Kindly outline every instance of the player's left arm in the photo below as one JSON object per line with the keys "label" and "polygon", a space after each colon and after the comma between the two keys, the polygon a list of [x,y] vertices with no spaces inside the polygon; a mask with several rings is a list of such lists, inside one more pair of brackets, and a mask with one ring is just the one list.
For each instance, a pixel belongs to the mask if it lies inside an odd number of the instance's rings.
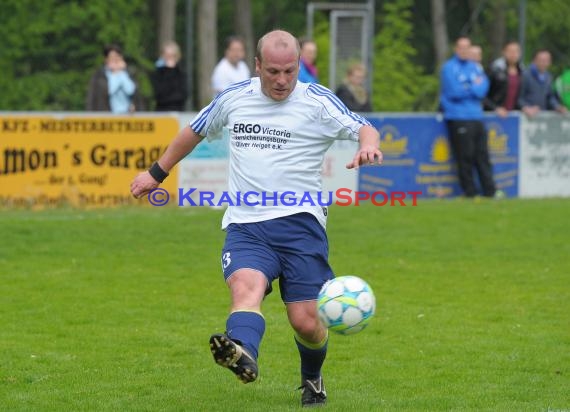
{"label": "player's left arm", "polygon": [[379,148],[380,138],[378,131],[374,127],[367,125],[363,125],[359,130],[359,148],[352,161],[347,164],[345,168],[352,169],[356,169],[362,165],[378,165],[382,163],[383,159],[383,155]]}

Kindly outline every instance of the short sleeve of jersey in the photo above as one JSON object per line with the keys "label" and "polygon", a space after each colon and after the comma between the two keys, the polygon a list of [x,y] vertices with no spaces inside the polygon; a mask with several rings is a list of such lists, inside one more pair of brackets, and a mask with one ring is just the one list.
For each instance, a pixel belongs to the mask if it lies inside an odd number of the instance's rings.
{"label": "short sleeve of jersey", "polygon": [[199,135],[204,136],[210,141],[214,140],[222,136],[222,130],[227,121],[228,109],[232,100],[246,87],[251,83],[251,79],[235,84],[229,87],[221,93],[207,106],[203,108],[193,120],[189,124],[190,128]]}
{"label": "short sleeve of jersey", "polygon": [[348,140],[359,141],[359,131],[362,126],[371,124],[365,118],[349,110],[341,100],[330,90],[318,84],[314,83],[308,86],[307,91],[307,97],[315,101],[322,106],[321,113],[321,124],[323,132],[335,139],[340,140]]}

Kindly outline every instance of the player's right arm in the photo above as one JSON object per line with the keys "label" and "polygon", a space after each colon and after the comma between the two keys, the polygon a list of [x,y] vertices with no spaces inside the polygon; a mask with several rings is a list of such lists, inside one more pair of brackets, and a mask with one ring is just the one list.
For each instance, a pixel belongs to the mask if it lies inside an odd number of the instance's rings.
{"label": "player's right arm", "polygon": [[[170,144],[165,152],[158,161],[158,165],[164,172],[168,173],[172,168],[198,145],[203,138],[188,126],[182,129]],[[140,198],[159,186],[160,183],[152,177],[148,170],[138,174],[131,184],[130,188],[131,192],[136,198]]]}

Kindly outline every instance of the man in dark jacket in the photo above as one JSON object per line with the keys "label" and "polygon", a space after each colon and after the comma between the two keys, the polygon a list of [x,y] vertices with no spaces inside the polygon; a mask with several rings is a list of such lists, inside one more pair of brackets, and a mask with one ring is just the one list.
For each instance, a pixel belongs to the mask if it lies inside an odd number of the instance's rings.
{"label": "man in dark jacket", "polygon": [[509,111],[521,109],[518,102],[522,79],[523,67],[520,61],[521,55],[520,45],[516,42],[512,41],[506,44],[503,48],[502,56],[492,62],[488,70],[488,76],[490,80],[490,86],[489,91],[486,97],[483,101],[485,110],[490,111],[495,111],[500,117],[506,117]]}
{"label": "man in dark jacket", "polygon": [[487,144],[487,134],[482,120],[483,116],[482,101],[487,93],[489,85],[488,80],[483,70],[474,62],[470,58],[471,40],[466,37],[461,37],[456,40],[455,55],[443,65],[441,72],[441,87],[440,102],[446,122],[449,134],[452,151],[456,160],[460,185],[466,197],[473,197],[477,195],[477,190],[475,184],[473,169],[477,170],[482,187],[483,195],[487,197],[495,196],[495,187]]}
{"label": "man in dark jacket", "polygon": [[567,109],[560,103],[552,87],[552,77],[548,70],[551,64],[551,55],[548,50],[542,49],[534,53],[533,62],[527,70],[523,73],[521,90],[519,98],[519,104],[523,112],[530,117],[534,116],[542,110],[555,110],[561,113],[566,113]]}

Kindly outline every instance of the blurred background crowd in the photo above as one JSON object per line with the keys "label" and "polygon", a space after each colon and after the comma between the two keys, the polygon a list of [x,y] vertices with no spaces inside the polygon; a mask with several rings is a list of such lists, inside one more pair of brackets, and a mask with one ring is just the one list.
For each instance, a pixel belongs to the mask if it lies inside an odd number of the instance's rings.
{"label": "blurred background crowd", "polygon": [[[0,111],[108,111],[112,112],[196,110],[231,83],[254,75],[254,53],[257,37],[276,27],[286,29],[299,36],[302,46],[300,80],[329,85],[328,72],[330,41],[330,28],[326,13],[317,14],[312,38],[307,38],[306,16],[308,1],[214,0],[121,0],[61,1],[3,0],[0,27],[3,46],[0,50]],[[472,54],[462,56],[478,64],[491,83],[482,102],[486,108],[504,116],[508,110],[523,110],[529,117],[541,110],[565,111],[570,105],[570,58],[567,35],[570,25],[570,3],[562,0],[377,0],[373,2],[375,12],[371,70],[357,60],[343,71],[345,80],[334,88],[340,98],[354,111],[435,111],[441,108],[441,69],[446,60],[457,54],[455,39],[468,36]]]}

